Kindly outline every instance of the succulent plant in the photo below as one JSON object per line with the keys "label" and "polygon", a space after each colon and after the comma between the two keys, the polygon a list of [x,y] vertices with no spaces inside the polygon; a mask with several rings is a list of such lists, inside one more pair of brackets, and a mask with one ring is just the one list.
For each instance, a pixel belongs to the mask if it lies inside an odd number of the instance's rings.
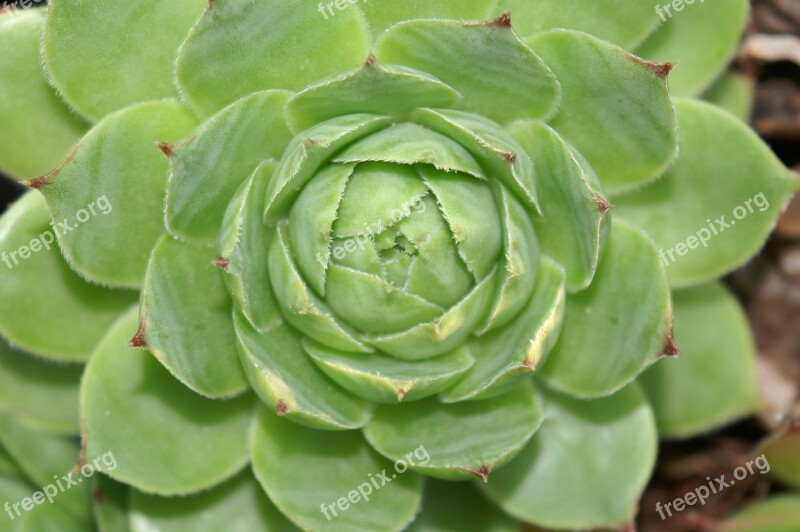
{"label": "succulent plant", "polygon": [[[748,2],[705,2],[660,24],[655,2],[536,1],[322,2],[291,0],[52,0],[49,7],[0,17],[0,43],[21,52],[0,57],[0,116],[15,138],[0,147],[0,168],[32,187],[0,220],[0,334],[11,344],[0,351],[0,403],[11,426],[82,438],[81,464],[113,452],[114,468],[100,461],[94,520],[101,530],[514,530],[520,521],[551,528],[621,527],[631,522],[655,461],[657,439],[702,433],[752,411],[757,403],[752,342],[742,312],[717,279],[749,259],[761,246],[799,181],[738,118],[697,97],[718,78],[737,44]],[[715,88],[713,101],[731,101],[727,85]]]}

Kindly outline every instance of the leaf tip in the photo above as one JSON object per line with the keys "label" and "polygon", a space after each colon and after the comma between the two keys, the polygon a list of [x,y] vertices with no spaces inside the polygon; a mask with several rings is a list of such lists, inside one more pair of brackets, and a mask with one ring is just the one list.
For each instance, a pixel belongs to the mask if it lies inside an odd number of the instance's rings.
{"label": "leaf tip", "polygon": [[682,354],[679,349],[674,340],[674,333],[671,329],[666,337],[663,348],[662,349],[661,356],[676,357],[681,356]]}
{"label": "leaf tip", "polygon": [[172,157],[174,150],[174,144],[167,143],[158,141],[157,144],[158,147],[163,154],[168,157]]}
{"label": "leaf tip", "polygon": [[377,64],[377,60],[376,56],[372,53],[369,53],[369,54],[365,61],[363,65],[366,69],[367,68],[371,67]]}
{"label": "leaf tip", "polygon": [[276,408],[276,414],[279,416],[285,416],[288,412],[288,407],[286,403],[281,399],[279,399],[276,403],[275,410]]}
{"label": "leaf tip", "polygon": [[227,271],[229,264],[229,260],[224,257],[219,257],[213,261],[213,265],[218,268],[224,271]]}
{"label": "leaf tip", "polygon": [[30,180],[24,182],[25,185],[29,187],[34,189],[39,190],[46,186],[50,181],[54,175],[54,172],[51,172],[40,177]]}
{"label": "leaf tip", "polygon": [[472,468],[468,469],[468,472],[474,475],[480,479],[486,484],[490,475],[492,471],[490,465],[483,465],[479,468]]}
{"label": "leaf tip", "polygon": [[398,402],[401,402],[407,393],[405,389],[401,388],[397,390],[396,395]]}
{"label": "leaf tip", "polygon": [[510,11],[505,11],[501,16],[495,19],[483,23],[484,26],[493,27],[499,27],[509,29],[512,27]]}
{"label": "leaf tip", "polygon": [[517,154],[513,152],[503,152],[501,155],[503,159],[507,161],[511,164],[515,163],[517,159]]}
{"label": "leaf tip", "polygon": [[601,215],[606,215],[611,211],[612,205],[602,196],[598,193],[596,191],[593,195],[594,202],[597,206],[599,211],[600,211]]}
{"label": "leaf tip", "polygon": [[148,346],[145,336],[146,334],[146,320],[143,316],[140,321],[138,329],[134,337],[129,341],[128,346],[132,348],[136,348],[140,349],[147,348]]}
{"label": "leaf tip", "polygon": [[672,70],[676,64],[671,62],[660,63],[649,61],[632,54],[629,54],[629,58],[636,64],[646,68],[665,81]]}

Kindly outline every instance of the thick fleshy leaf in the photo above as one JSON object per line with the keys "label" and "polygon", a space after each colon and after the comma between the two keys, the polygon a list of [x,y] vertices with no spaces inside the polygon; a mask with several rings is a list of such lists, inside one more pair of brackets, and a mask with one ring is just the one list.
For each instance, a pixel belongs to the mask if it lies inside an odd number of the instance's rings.
{"label": "thick fleshy leaf", "polygon": [[44,29],[45,11],[41,9],[30,9],[14,14],[0,13],[0,48],[15,52],[0,55],[0,121],[8,136],[0,145],[0,170],[17,179],[33,179],[51,170],[65,157],[69,150],[81,137],[87,126],[63,104],[47,81],[41,66],[40,53],[41,35]]}
{"label": "thick fleshy leaf", "polygon": [[[89,284],[72,271],[60,253],[56,240],[57,227],[53,229],[44,199],[38,192],[30,191],[13,205],[0,219],[0,302],[0,333],[17,347],[51,359],[70,362],[86,360],[109,328],[136,300],[136,293],[105,289]],[[111,204],[98,202],[100,206],[94,208],[98,215],[107,212],[111,215]]]}
{"label": "thick fleshy leaf", "polygon": [[[58,494],[57,505],[62,512],[83,525],[85,531],[91,519],[90,484],[86,478],[92,474],[86,474],[87,469],[81,470],[76,464],[80,464],[79,457],[81,453],[76,440],[46,435],[11,422],[7,417],[0,416],[0,445],[19,467],[36,491],[42,491],[51,484],[58,486]],[[65,478],[69,476],[75,484],[70,486]],[[46,513],[39,518],[50,520],[51,516]],[[40,528],[32,527],[31,530],[49,530],[52,528]],[[26,496],[32,496],[31,491]]]}
{"label": "thick fleshy leaf", "polygon": [[[58,530],[60,532],[85,532],[91,525],[69,513],[59,499],[55,504],[48,504],[34,505],[30,511],[25,511],[21,504],[24,499],[31,499],[35,488],[18,478],[8,478],[0,477],[0,499],[9,503],[17,503],[16,509],[12,505],[7,511],[11,514],[4,513],[0,518],[4,532],[18,532]],[[43,501],[47,501],[46,497]]]}
{"label": "thick fleshy leaf", "polygon": [[662,174],[677,154],[677,131],[675,114],[667,85],[668,66],[647,63],[617,47],[586,34],[563,30],[555,30],[535,36],[527,41],[554,71],[562,86],[563,101],[559,112],[550,124],[587,159],[605,187],[610,192],[636,187]]}
{"label": "thick fleshy leaf", "polygon": [[129,519],[129,502],[131,489],[126,485],[117,482],[103,474],[97,474],[94,478],[93,496],[94,502],[93,506],[96,526],[99,532],[130,532]]}
{"label": "thick fleshy leaf", "polygon": [[533,226],[530,213],[503,187],[497,185],[495,195],[502,218],[504,230],[504,252],[498,276],[497,291],[493,305],[477,334],[483,334],[508,323],[520,312],[527,302],[533,290],[538,275],[540,251],[538,239]]}
{"label": "thick fleshy leaf", "polygon": [[735,299],[721,284],[711,284],[673,292],[674,324],[674,337],[683,356],[661,360],[641,376],[640,380],[655,412],[660,435],[664,437],[687,437],[704,433],[756,411],[759,404],[756,376],[755,348],[747,320]]}
{"label": "thick fleshy leaf", "polygon": [[211,487],[229,478],[244,467],[249,458],[246,435],[252,416],[253,397],[249,395],[229,401],[214,401],[195,394],[178,381],[149,353],[127,347],[126,343],[137,330],[137,311],[133,309],[116,324],[101,343],[86,369],[81,388],[81,406],[84,444],[88,461],[100,457],[111,457],[100,462],[98,469],[113,478],[148,493],[175,495],[191,493]]}
{"label": "thick fleshy leaf", "polygon": [[336,351],[312,341],[306,341],[302,345],[316,365],[330,378],[345,388],[360,396],[376,402],[395,404],[400,401],[413,401],[433,395],[445,389],[472,366],[474,360],[467,350],[462,348],[447,354],[427,360],[409,362],[379,354],[359,354]]}
{"label": "thick fleshy leaf", "polygon": [[748,19],[749,4],[748,0],[717,0],[688,3],[666,3],[658,6],[657,11],[662,25],[636,51],[637,55],[654,61],[665,62],[677,62],[675,71],[670,77],[670,91],[677,96],[694,96],[706,89],[724,69],[734,55]]}
{"label": "thick fleshy leaf", "polygon": [[703,99],[726,110],[739,118],[745,123],[749,123],[755,101],[755,79],[747,75],[732,70],[721,75],[703,95]]}
{"label": "thick fleshy leaf", "polygon": [[210,114],[241,97],[253,92],[270,89],[300,90],[321,79],[356,67],[367,58],[369,37],[366,25],[357,9],[348,9],[325,21],[318,10],[324,5],[302,0],[217,0],[210,3],[202,19],[196,24],[181,48],[177,64],[177,79],[182,91],[200,112]]}
{"label": "thick fleshy leaf", "polygon": [[348,351],[363,352],[372,351],[360,339],[358,333],[346,324],[340,323],[324,302],[311,291],[297,269],[288,245],[289,240],[287,227],[283,223],[278,229],[277,234],[272,242],[269,257],[269,268],[273,288],[281,310],[286,320],[305,334],[331,347]]}
{"label": "thick fleshy leaf", "polygon": [[147,274],[141,304],[140,329],[132,343],[136,347],[145,347],[180,381],[197,393],[212,398],[229,397],[243,392],[247,387],[246,379],[238,358],[235,346],[235,332],[231,321],[232,303],[224,282],[223,273],[214,264],[215,252],[208,248],[178,241],[165,234],[153,250]]}
{"label": "thick fleshy leaf", "polygon": [[260,398],[280,416],[285,416],[298,423],[324,430],[345,430],[359,428],[366,424],[371,414],[370,405],[365,401],[352,395],[329,380],[311,361],[304,351],[299,333],[287,325],[280,325],[260,334],[237,312],[234,319],[242,363],[251,385]]}
{"label": "thick fleshy leaf", "polygon": [[0,338],[0,411],[13,418],[16,422],[39,430],[61,434],[75,435],[79,434],[78,411],[78,391],[83,368],[78,365],[65,366],[37,359],[13,349]]}
{"label": "thick fleshy leaf", "polygon": [[634,2],[627,0],[613,0],[601,2],[594,0],[571,0],[567,2],[560,0],[499,0],[500,8],[510,10],[514,29],[522,36],[529,37],[536,33],[559,28],[581,31],[628,49],[643,41],[655,28],[659,21],[654,8],[659,4],[659,0],[638,0]]}
{"label": "thick fleshy leaf", "polygon": [[653,244],[643,232],[625,223],[614,220],[608,245],[592,284],[588,289],[568,297],[566,314],[561,336],[540,373],[549,385],[584,399],[605,396],[623,387],[672,347],[671,335],[672,317],[670,294],[665,271]]}
{"label": "thick fleshy leaf", "polygon": [[275,162],[265,161],[255,171],[248,181],[243,184],[237,192],[228,209],[223,223],[224,233],[221,239],[221,255],[219,264],[224,267],[228,289],[237,307],[250,322],[260,330],[266,330],[281,321],[281,316],[270,284],[266,281],[269,277],[269,267],[268,260],[269,246],[274,230],[263,223],[263,200],[266,189],[275,169]]}
{"label": "thick fleshy leaf", "polygon": [[250,471],[241,473],[232,479],[208,491],[182,498],[166,498],[149,495],[134,491],[131,498],[131,512],[130,516],[131,532],[184,532],[190,530],[205,531],[224,530],[230,532],[288,532],[297,530],[273,505],[255,479]]}
{"label": "thick fleshy leaf", "polygon": [[379,405],[373,418],[363,432],[371,445],[386,457],[396,461],[402,460],[417,448],[424,448],[426,456],[424,463],[409,464],[410,468],[430,476],[450,480],[460,480],[477,477],[485,482],[492,471],[507,463],[523,448],[542,423],[543,417],[541,407],[531,384],[526,383],[511,391],[495,398],[450,404],[443,404],[434,399],[393,406]]}
{"label": "thick fleshy leaf", "polygon": [[571,291],[577,291],[587,287],[593,279],[610,226],[609,205],[595,174],[585,161],[553,130],[544,124],[536,122],[515,123],[510,130],[526,151],[533,156],[537,172],[542,214],[533,218],[536,234],[543,252],[554,259],[566,269],[567,288]]}
{"label": "thick fleshy leaf", "polygon": [[[274,504],[297,525],[305,530],[355,532],[387,532],[402,529],[412,521],[420,506],[422,491],[422,477],[390,462],[372,450],[359,432],[320,432],[279,418],[270,412],[263,409],[254,428],[251,440],[254,473]],[[413,452],[407,462],[425,458]],[[306,476],[297,473],[301,471],[313,472],[313,482]]]}
{"label": "thick fleshy leaf", "polygon": [[718,530],[722,532],[794,532],[800,528],[800,495],[793,493],[786,493],[774,496],[760,503],[755,504],[737,513],[722,523]]}
{"label": "thick fleshy leaf", "polygon": [[673,287],[683,287],[713,280],[741,265],[756,253],[776,223],[777,218],[800,181],[789,172],[756,134],[731,115],[706,103],[694,100],[680,100],[677,105],[680,125],[680,155],[675,165],[658,181],[642,189],[613,198],[616,216],[635,223],[646,231],[656,243]]}
{"label": "thick fleshy leaf", "polygon": [[508,513],[527,522],[548,528],[569,529],[621,528],[632,522],[637,510],[637,502],[649,478],[656,459],[657,437],[654,419],[643,394],[636,386],[630,386],[609,397],[590,401],[577,400],[543,389],[545,421],[521,454],[504,468],[495,473],[487,484],[480,484],[487,494]]}
{"label": "thick fleshy leaf", "polygon": [[446,110],[423,109],[416,112],[416,120],[423,125],[450,137],[464,146],[489,172],[517,195],[519,200],[537,207],[537,186],[533,163],[526,152],[508,132],[497,124],[477,115],[460,111]]}
{"label": "thick fleshy leaf", "polygon": [[59,224],[61,249],[74,269],[94,282],[114,286],[139,288],[142,283],[150,251],[164,230],[162,216],[168,169],[168,162],[156,145],[157,141],[176,142],[186,136],[194,127],[196,120],[187,109],[172,101],[157,101],[133,106],[107,117],[88,133],[64,163],[52,173],[31,183],[43,192],[53,217]]}
{"label": "thick fleshy leaf", "polygon": [[[433,2],[426,0],[405,0],[401,3],[391,0],[371,0],[366,2],[359,2],[358,7],[364,14],[374,35],[379,35],[385,30],[397,23],[412,19],[429,19],[433,18],[450,19],[486,20],[490,17],[495,6],[496,0],[472,0],[468,2],[461,0],[440,0]],[[329,16],[333,13],[328,6],[323,14]]]}
{"label": "thick fleshy leaf", "polygon": [[456,305],[434,320],[414,326],[405,331],[393,334],[381,335],[366,335],[367,343],[402,360],[412,361],[430,358],[455,349],[474,331],[489,306],[495,285],[496,271],[477,284],[457,305]]}
{"label": "thick fleshy leaf", "polygon": [[173,83],[173,63],[179,46],[206,4],[206,0],[177,0],[166,2],[155,0],[138,0],[134,2],[119,2],[112,0],[50,0],[43,51],[45,65],[51,80],[65,99],[76,109],[90,119],[97,120],[114,111],[138,102],[177,96]]}
{"label": "thick fleshy leaf", "polygon": [[392,120],[388,117],[358,114],[339,117],[315,126],[294,139],[286,150],[280,164],[268,186],[266,196],[265,220],[269,223],[274,223],[286,214],[293,200],[302,188],[333,154],[349,144],[388,126]]}
{"label": "thick fleshy leaf", "polygon": [[347,163],[378,161],[409,165],[418,163],[431,165],[440,170],[451,172],[461,172],[480,178],[485,178],[484,172],[468,151],[448,137],[426,128],[413,124],[404,123],[372,135],[349,147],[335,157],[333,161]]}
{"label": "thick fleshy leaf", "polygon": [[770,467],[770,474],[783,484],[794,489],[800,489],[800,427],[789,427],[785,432],[769,440],[762,449]]}
{"label": "thick fleshy leaf", "polygon": [[171,168],[166,200],[165,221],[168,230],[177,238],[213,243],[218,239],[227,207],[236,192],[262,160],[280,157],[291,139],[284,115],[284,109],[290,93],[279,91],[267,91],[245,97],[226,108],[203,124],[188,140],[174,147],[164,146],[170,154]]}
{"label": "thick fleshy leaf", "polygon": [[318,123],[343,115],[360,113],[389,114],[399,121],[406,120],[417,107],[450,107],[461,98],[459,93],[433,76],[407,67],[379,64],[371,56],[364,65],[356,70],[327,80],[304,90],[291,99],[288,106],[289,119],[294,132],[302,131]]}
{"label": "thick fleshy leaf", "polygon": [[406,65],[433,75],[458,91],[465,97],[460,108],[475,112],[501,123],[524,118],[548,118],[555,112],[560,100],[559,84],[547,65],[512,31],[508,19],[504,16],[492,22],[466,22],[447,20],[413,20],[396,25],[385,32],[375,45],[376,55],[382,62]]}
{"label": "thick fleshy leaf", "polygon": [[488,501],[471,483],[461,482],[448,482],[427,478],[425,486],[422,510],[406,532],[445,532],[473,530],[484,532],[516,532],[520,530],[520,524]]}
{"label": "thick fleshy leaf", "polygon": [[506,391],[536,370],[552,348],[558,338],[563,320],[566,298],[563,268],[548,259],[543,259],[534,291],[522,312],[509,324],[470,340],[467,346],[475,358],[475,364],[455,385],[441,394],[440,398],[446,403],[490,397]]}

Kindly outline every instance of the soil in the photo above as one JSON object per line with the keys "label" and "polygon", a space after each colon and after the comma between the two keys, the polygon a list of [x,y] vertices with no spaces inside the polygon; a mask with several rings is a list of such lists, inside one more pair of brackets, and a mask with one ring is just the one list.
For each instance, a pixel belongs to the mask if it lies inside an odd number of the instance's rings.
{"label": "soil", "polygon": [[[763,439],[792,423],[800,423],[800,195],[786,211],[762,253],[725,280],[740,298],[752,324],[759,355],[759,371],[764,407],[758,415],[711,434],[686,441],[662,443],[658,466],[641,504],[637,527],[645,532],[712,531],[720,520],[743,506],[786,489],[768,476],[753,475],[709,499],[704,506],[694,506],[666,520],[661,519],[655,509],[655,503],[671,501],[706,483],[706,478],[728,474],[751,457]],[[800,0],[754,0],[752,18],[734,68],[752,77],[756,84],[756,100],[751,122],[754,127],[787,165],[800,171]],[[0,182],[0,212],[25,190],[3,178]]]}

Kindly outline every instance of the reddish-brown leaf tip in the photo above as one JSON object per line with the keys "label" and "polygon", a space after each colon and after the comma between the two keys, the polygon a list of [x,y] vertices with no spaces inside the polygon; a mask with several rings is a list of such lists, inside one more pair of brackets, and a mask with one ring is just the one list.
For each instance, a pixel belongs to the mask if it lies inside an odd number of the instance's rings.
{"label": "reddish-brown leaf tip", "polygon": [[165,156],[170,157],[173,155],[173,151],[174,145],[169,143],[162,142],[158,141],[157,145],[160,150]]}
{"label": "reddish-brown leaf tip", "polygon": [[501,16],[495,19],[488,21],[484,23],[485,26],[494,27],[510,28],[512,27],[510,11],[505,11]]}
{"label": "reddish-brown leaf tip", "polygon": [[671,329],[667,335],[662,351],[662,356],[681,356],[681,353],[679,349],[674,340],[674,334]]}
{"label": "reddish-brown leaf tip", "polygon": [[523,362],[522,366],[530,370],[534,369],[535,366],[535,362],[533,358],[526,358]]}
{"label": "reddish-brown leaf tip", "polygon": [[610,211],[612,207],[610,203],[602,196],[596,192],[593,194],[593,198],[601,214],[605,215]]}
{"label": "reddish-brown leaf tip", "polygon": [[676,64],[670,62],[664,63],[658,63],[649,61],[632,54],[628,54],[631,61],[648,69],[662,79],[666,79]]}
{"label": "reddish-brown leaf tip", "polygon": [[279,416],[283,416],[287,414],[288,412],[288,407],[284,401],[279,399],[276,404],[276,414]]}
{"label": "reddish-brown leaf tip", "polygon": [[516,162],[517,158],[517,154],[513,152],[505,152],[501,154],[503,158],[504,159],[510,163],[513,164]]}
{"label": "reddish-brown leaf tip", "polygon": [[24,182],[24,184],[34,189],[38,190],[42,189],[46,185],[47,185],[51,178],[53,174],[52,173]]}
{"label": "reddish-brown leaf tip", "polygon": [[146,329],[145,318],[143,317],[140,321],[138,329],[134,337],[128,343],[129,347],[134,348],[147,348],[147,342],[145,337]]}
{"label": "reddish-brown leaf tip", "polygon": [[377,63],[377,59],[374,54],[370,53],[364,63],[364,67],[369,67],[373,66]]}
{"label": "reddish-brown leaf tip", "polygon": [[215,259],[214,263],[213,263],[215,267],[219,268],[225,271],[227,271],[227,270],[229,263],[228,259],[224,258],[225,257],[220,257],[216,259]]}
{"label": "reddish-brown leaf tip", "polygon": [[482,465],[481,467],[476,469],[474,468],[468,469],[469,472],[474,475],[480,479],[484,482],[488,482],[489,475],[492,471],[489,465]]}
{"label": "reddish-brown leaf tip", "polygon": [[400,388],[400,389],[397,390],[396,395],[398,402],[401,402],[407,393],[405,389]]}

